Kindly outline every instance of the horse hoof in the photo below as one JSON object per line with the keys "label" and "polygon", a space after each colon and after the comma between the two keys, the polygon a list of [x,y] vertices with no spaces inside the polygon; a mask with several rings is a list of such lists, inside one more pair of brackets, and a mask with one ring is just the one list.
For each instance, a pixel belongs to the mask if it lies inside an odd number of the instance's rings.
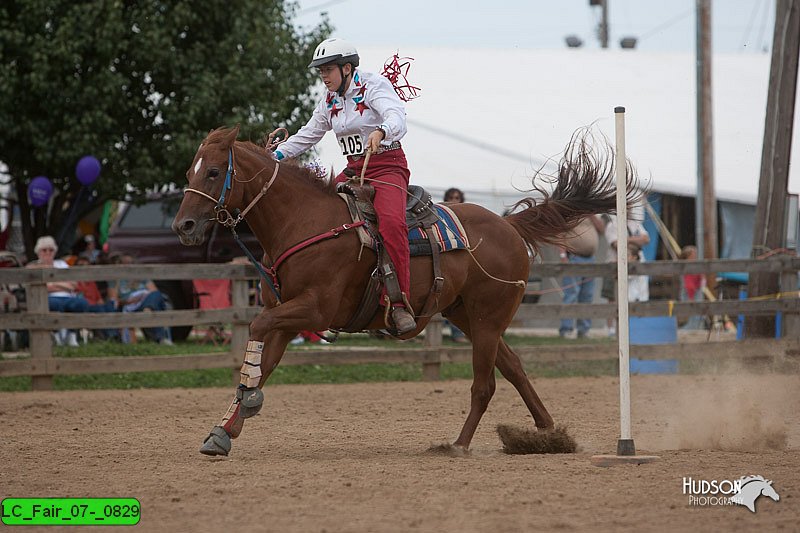
{"label": "horse hoof", "polygon": [[231,441],[230,437],[224,429],[219,426],[215,426],[209,435],[205,440],[199,451],[203,454],[211,456],[227,456],[231,448]]}
{"label": "horse hoof", "polygon": [[442,443],[444,444],[432,445],[428,448],[428,453],[435,455],[441,455],[447,457],[468,457],[471,455],[468,447],[449,443]]}
{"label": "horse hoof", "polygon": [[264,395],[260,388],[245,388],[237,390],[237,395],[239,398],[239,415],[243,418],[249,418],[256,415],[262,408],[264,399]]}

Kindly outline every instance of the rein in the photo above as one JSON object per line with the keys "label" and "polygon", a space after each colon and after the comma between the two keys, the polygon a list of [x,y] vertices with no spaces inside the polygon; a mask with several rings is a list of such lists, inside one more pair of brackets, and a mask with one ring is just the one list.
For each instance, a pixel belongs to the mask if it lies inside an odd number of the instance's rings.
{"label": "rein", "polygon": [[[216,204],[214,209],[216,221],[231,230],[234,239],[257,270],[262,278],[266,281],[276,299],[277,305],[282,304],[276,276],[272,276],[275,280],[270,279],[259,261],[255,258],[247,247],[241,240],[235,228],[252,208],[259,202],[273,184],[277,176],[280,165],[276,160],[273,173],[271,177],[256,196],[243,211],[237,213],[235,217],[230,213],[225,203],[226,190],[232,190],[232,186],[236,173],[234,163],[234,154],[233,145],[229,149],[228,167],[226,173],[226,178],[218,201],[203,191],[191,188],[184,189],[184,194],[192,192],[210,200]],[[266,169],[262,169],[247,182],[254,179]]]}
{"label": "rein", "polygon": [[[278,256],[270,267],[264,268],[241,240],[236,230],[236,226],[244,219],[247,214],[263,197],[273,184],[277,176],[280,164],[276,161],[274,170],[271,177],[252,201],[242,211],[232,215],[225,204],[226,191],[231,190],[236,172],[234,164],[234,155],[233,146],[229,150],[228,165],[225,182],[220,196],[217,200],[203,191],[191,188],[184,189],[184,193],[193,192],[215,203],[215,221],[230,229],[236,242],[269,286],[279,306],[282,302],[280,295],[280,284],[277,274],[277,270],[281,264],[298,251],[324,240],[337,237],[343,232],[365,225],[364,220],[353,223],[347,223],[307,239],[291,247]],[[265,167],[245,182],[252,181],[267,168]]]}

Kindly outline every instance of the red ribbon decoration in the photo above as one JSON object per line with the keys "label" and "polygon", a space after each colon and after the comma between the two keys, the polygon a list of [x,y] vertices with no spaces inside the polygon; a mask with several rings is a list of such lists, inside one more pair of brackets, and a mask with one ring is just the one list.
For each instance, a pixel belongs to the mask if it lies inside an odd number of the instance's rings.
{"label": "red ribbon decoration", "polygon": [[407,102],[419,96],[418,92],[421,88],[410,85],[407,79],[407,75],[413,58],[406,57],[400,58],[397,53],[386,61],[383,70],[381,74],[389,80],[398,96],[403,102]]}

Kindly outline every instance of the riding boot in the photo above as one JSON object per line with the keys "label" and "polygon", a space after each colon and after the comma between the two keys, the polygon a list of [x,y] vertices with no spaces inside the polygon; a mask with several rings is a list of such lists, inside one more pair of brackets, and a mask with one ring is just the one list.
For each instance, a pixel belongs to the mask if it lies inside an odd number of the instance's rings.
{"label": "riding boot", "polygon": [[414,316],[404,307],[398,307],[400,306],[392,308],[391,316],[395,326],[398,335],[402,335],[416,329],[417,325]]}

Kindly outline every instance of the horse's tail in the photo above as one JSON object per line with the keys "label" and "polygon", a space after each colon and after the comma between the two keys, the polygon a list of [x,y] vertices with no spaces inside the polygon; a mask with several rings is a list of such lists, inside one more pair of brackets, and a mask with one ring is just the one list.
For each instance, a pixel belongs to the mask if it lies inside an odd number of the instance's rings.
{"label": "horse's tail", "polygon": [[[516,204],[505,218],[536,252],[541,244],[563,244],[567,233],[574,229],[586,217],[593,214],[612,213],[616,211],[616,198],[614,153],[607,140],[600,143],[592,143],[593,138],[588,128],[582,128],[573,135],[558,166],[558,175],[547,177],[556,186],[549,192],[534,182],[532,189],[542,195],[539,200],[529,196]],[[640,191],[633,166],[628,160],[626,164],[627,203],[629,207],[640,201],[644,193]],[[602,144],[601,149],[595,150],[592,144]],[[521,212],[512,212],[521,206],[525,207]],[[542,174],[538,172],[534,180]]]}

